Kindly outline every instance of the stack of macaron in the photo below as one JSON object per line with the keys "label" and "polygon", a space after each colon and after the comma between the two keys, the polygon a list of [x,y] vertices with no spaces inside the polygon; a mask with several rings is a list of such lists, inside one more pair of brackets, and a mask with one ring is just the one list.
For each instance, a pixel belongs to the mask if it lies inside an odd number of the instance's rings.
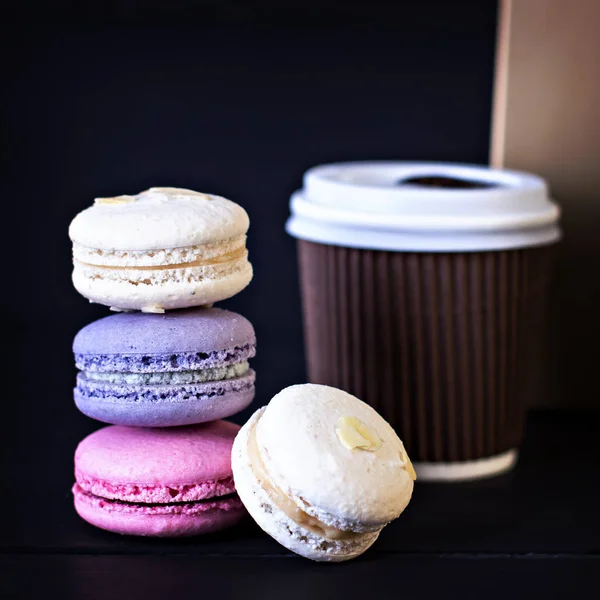
{"label": "stack of macaron", "polygon": [[245,511],[234,486],[231,464],[232,444],[240,427],[224,420],[247,407],[253,399],[255,375],[248,362],[255,354],[256,342],[252,325],[241,315],[211,306],[242,291],[253,278],[245,243],[249,222],[245,209],[223,197],[174,188],[152,188],[137,195],[95,199],[94,205],[75,216],[68,231],[73,244],[73,284],[83,296],[118,313],[89,324],[76,335],[73,346],[78,373],[74,396],[79,411],[108,425],[81,441],[75,453],[75,507],[81,518],[98,527],[126,535],[186,536],[219,530],[240,520]]}
{"label": "stack of macaron", "polygon": [[81,517],[97,527],[123,534],[150,536],[189,536],[218,530],[237,523],[247,511],[264,531],[288,549],[313,560],[335,562],[353,559],[369,549],[385,526],[401,514],[411,499],[415,474],[403,444],[389,424],[374,409],[348,393],[324,385],[303,384],[284,389],[240,427],[223,419],[247,408],[254,396],[254,373],[249,366],[256,344],[253,327],[244,317],[211,305],[241,291],[253,278],[245,244],[249,220],[243,208],[223,198],[175,188],[153,188],[138,195],[101,199],[75,217],[70,227],[74,259],[73,284],[82,295],[119,313],[88,324],[76,335],[73,346],[78,374],[74,393],[76,405],[84,414],[108,424],[82,440],[75,453],[75,508]]}

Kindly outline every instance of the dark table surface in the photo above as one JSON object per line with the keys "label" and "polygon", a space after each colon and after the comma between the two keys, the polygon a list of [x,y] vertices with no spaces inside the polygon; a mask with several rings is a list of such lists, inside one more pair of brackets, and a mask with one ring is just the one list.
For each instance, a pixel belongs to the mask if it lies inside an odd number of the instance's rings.
{"label": "dark table surface", "polygon": [[[529,418],[525,442],[517,468],[512,473],[482,481],[458,484],[417,484],[412,501],[402,517],[385,529],[376,545],[363,557],[342,565],[319,565],[292,555],[249,522],[223,533],[182,541],[128,538],[97,530],[80,520],[73,510],[67,469],[46,469],[36,476],[35,487],[26,469],[7,469],[2,484],[2,533],[0,541],[0,598],[38,597],[52,589],[56,598],[169,598],[181,595],[258,596],[268,598],[313,598],[428,597],[442,593],[451,597],[502,598],[534,594],[535,598],[596,597],[590,586],[600,574],[600,447],[597,442],[600,413],[533,412]],[[64,464],[71,449],[57,438],[55,446],[48,451],[47,464]]]}

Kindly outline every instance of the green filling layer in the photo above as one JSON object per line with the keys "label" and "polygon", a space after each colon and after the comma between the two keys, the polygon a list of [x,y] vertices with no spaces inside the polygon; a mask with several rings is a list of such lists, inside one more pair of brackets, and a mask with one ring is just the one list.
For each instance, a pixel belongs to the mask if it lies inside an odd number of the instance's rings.
{"label": "green filling layer", "polygon": [[212,381],[216,381],[238,377],[247,372],[249,368],[248,361],[244,361],[229,366],[191,371],[148,373],[107,373],[86,371],[85,376],[91,380],[99,381],[116,384],[149,385],[175,385],[200,383]]}

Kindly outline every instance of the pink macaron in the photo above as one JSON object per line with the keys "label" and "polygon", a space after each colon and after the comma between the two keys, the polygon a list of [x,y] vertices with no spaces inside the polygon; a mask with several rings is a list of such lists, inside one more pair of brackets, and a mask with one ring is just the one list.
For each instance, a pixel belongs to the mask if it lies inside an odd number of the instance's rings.
{"label": "pink macaron", "polygon": [[103,428],[86,437],[78,446],[75,455],[75,483],[73,490],[76,511],[83,519],[100,528],[122,534],[145,536],[175,537],[196,535],[216,531],[237,523],[246,512],[235,490],[231,467],[231,448],[239,426],[225,421],[215,421],[205,424],[175,428],[158,428],[150,429],[113,426]]}

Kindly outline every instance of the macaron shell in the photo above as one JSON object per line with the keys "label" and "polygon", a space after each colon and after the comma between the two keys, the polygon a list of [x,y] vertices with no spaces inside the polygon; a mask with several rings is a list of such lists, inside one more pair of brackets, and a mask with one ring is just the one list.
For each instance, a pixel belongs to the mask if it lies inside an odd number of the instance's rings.
{"label": "macaron shell", "polygon": [[184,537],[210,533],[235,525],[245,516],[246,512],[238,497],[230,497],[194,507],[180,513],[156,513],[151,507],[137,506],[128,506],[126,511],[122,511],[102,506],[102,499],[92,498],[75,489],[74,494],[76,511],[87,522],[97,527],[116,533],[127,535],[163,537]]}
{"label": "macaron shell", "polygon": [[285,514],[273,501],[269,495],[263,488],[252,468],[252,462],[248,452],[249,437],[254,433],[257,424],[264,412],[264,408],[257,411],[241,429],[235,440],[232,451],[232,465],[237,492],[247,510],[259,526],[269,535],[286,548],[306,558],[317,561],[340,562],[355,558],[372,546],[379,536],[379,531],[358,534],[350,540],[329,540],[303,528]]}
{"label": "macaron shell", "polygon": [[[355,531],[375,530],[399,516],[410,500],[414,484],[406,470],[402,458],[405,449],[391,426],[370,406],[343,391],[323,385],[305,384],[288,387],[273,398],[256,426],[257,444],[267,470],[276,485],[295,500],[307,513],[332,526]],[[378,436],[382,443],[376,451],[349,450],[342,444],[336,432],[339,419],[348,416],[356,417]]]}
{"label": "macaron shell", "polygon": [[133,201],[117,204],[95,204],[79,213],[70,224],[69,233],[71,240],[84,246],[104,250],[135,250],[140,251],[191,246],[225,240],[245,233],[249,226],[248,215],[242,207],[222,197],[182,189],[168,188],[152,188],[129,198]]}
{"label": "macaron shell", "polygon": [[235,488],[232,476],[222,479],[198,481],[192,484],[176,485],[119,483],[96,478],[89,476],[76,468],[75,473],[76,482],[73,492],[78,488],[83,492],[108,501],[116,501],[140,504],[159,504],[163,506],[184,503],[193,503],[204,500],[221,498],[235,493]]}
{"label": "macaron shell", "polygon": [[150,429],[115,426],[105,427],[86,437],[78,446],[75,455],[75,469],[88,478],[98,479],[115,484],[174,486],[180,486],[225,479],[231,476],[231,447],[239,426],[226,421],[216,421],[210,423],[178,428],[166,428]]}
{"label": "macaron shell", "polygon": [[256,341],[253,327],[249,321],[239,314],[219,308],[192,308],[171,313],[159,314],[140,314],[124,313],[112,315],[93,322],[81,329],[74,338],[73,350],[76,355],[147,354],[147,355],[185,353],[189,352],[209,354],[218,351],[229,350],[249,344],[254,345]]}
{"label": "macaron shell", "polygon": [[170,427],[194,424],[217,420],[236,414],[250,405],[254,397],[254,373],[251,369],[247,374],[238,378],[193,385],[179,386],[129,386],[101,385],[95,384],[83,386],[79,384],[74,393],[75,404],[82,413],[94,419],[110,424],[137,427]]}
{"label": "macaron shell", "polygon": [[209,353],[197,352],[177,352],[161,354],[124,353],[106,354],[75,354],[76,367],[81,370],[110,373],[153,373],[187,371],[219,368],[246,361],[256,355],[256,345],[248,343],[244,345]]}
{"label": "macaron shell", "polygon": [[164,279],[159,283],[148,285],[137,285],[122,276],[125,272],[118,273],[118,278],[111,278],[107,270],[107,277],[102,279],[89,276],[85,268],[75,263],[72,275],[73,285],[78,292],[90,301],[121,310],[143,310],[159,308],[167,310],[201,306],[214,303],[232,297],[244,289],[252,281],[253,273],[251,265],[245,257],[232,266],[217,268],[200,267],[185,269],[173,269],[163,274]]}

